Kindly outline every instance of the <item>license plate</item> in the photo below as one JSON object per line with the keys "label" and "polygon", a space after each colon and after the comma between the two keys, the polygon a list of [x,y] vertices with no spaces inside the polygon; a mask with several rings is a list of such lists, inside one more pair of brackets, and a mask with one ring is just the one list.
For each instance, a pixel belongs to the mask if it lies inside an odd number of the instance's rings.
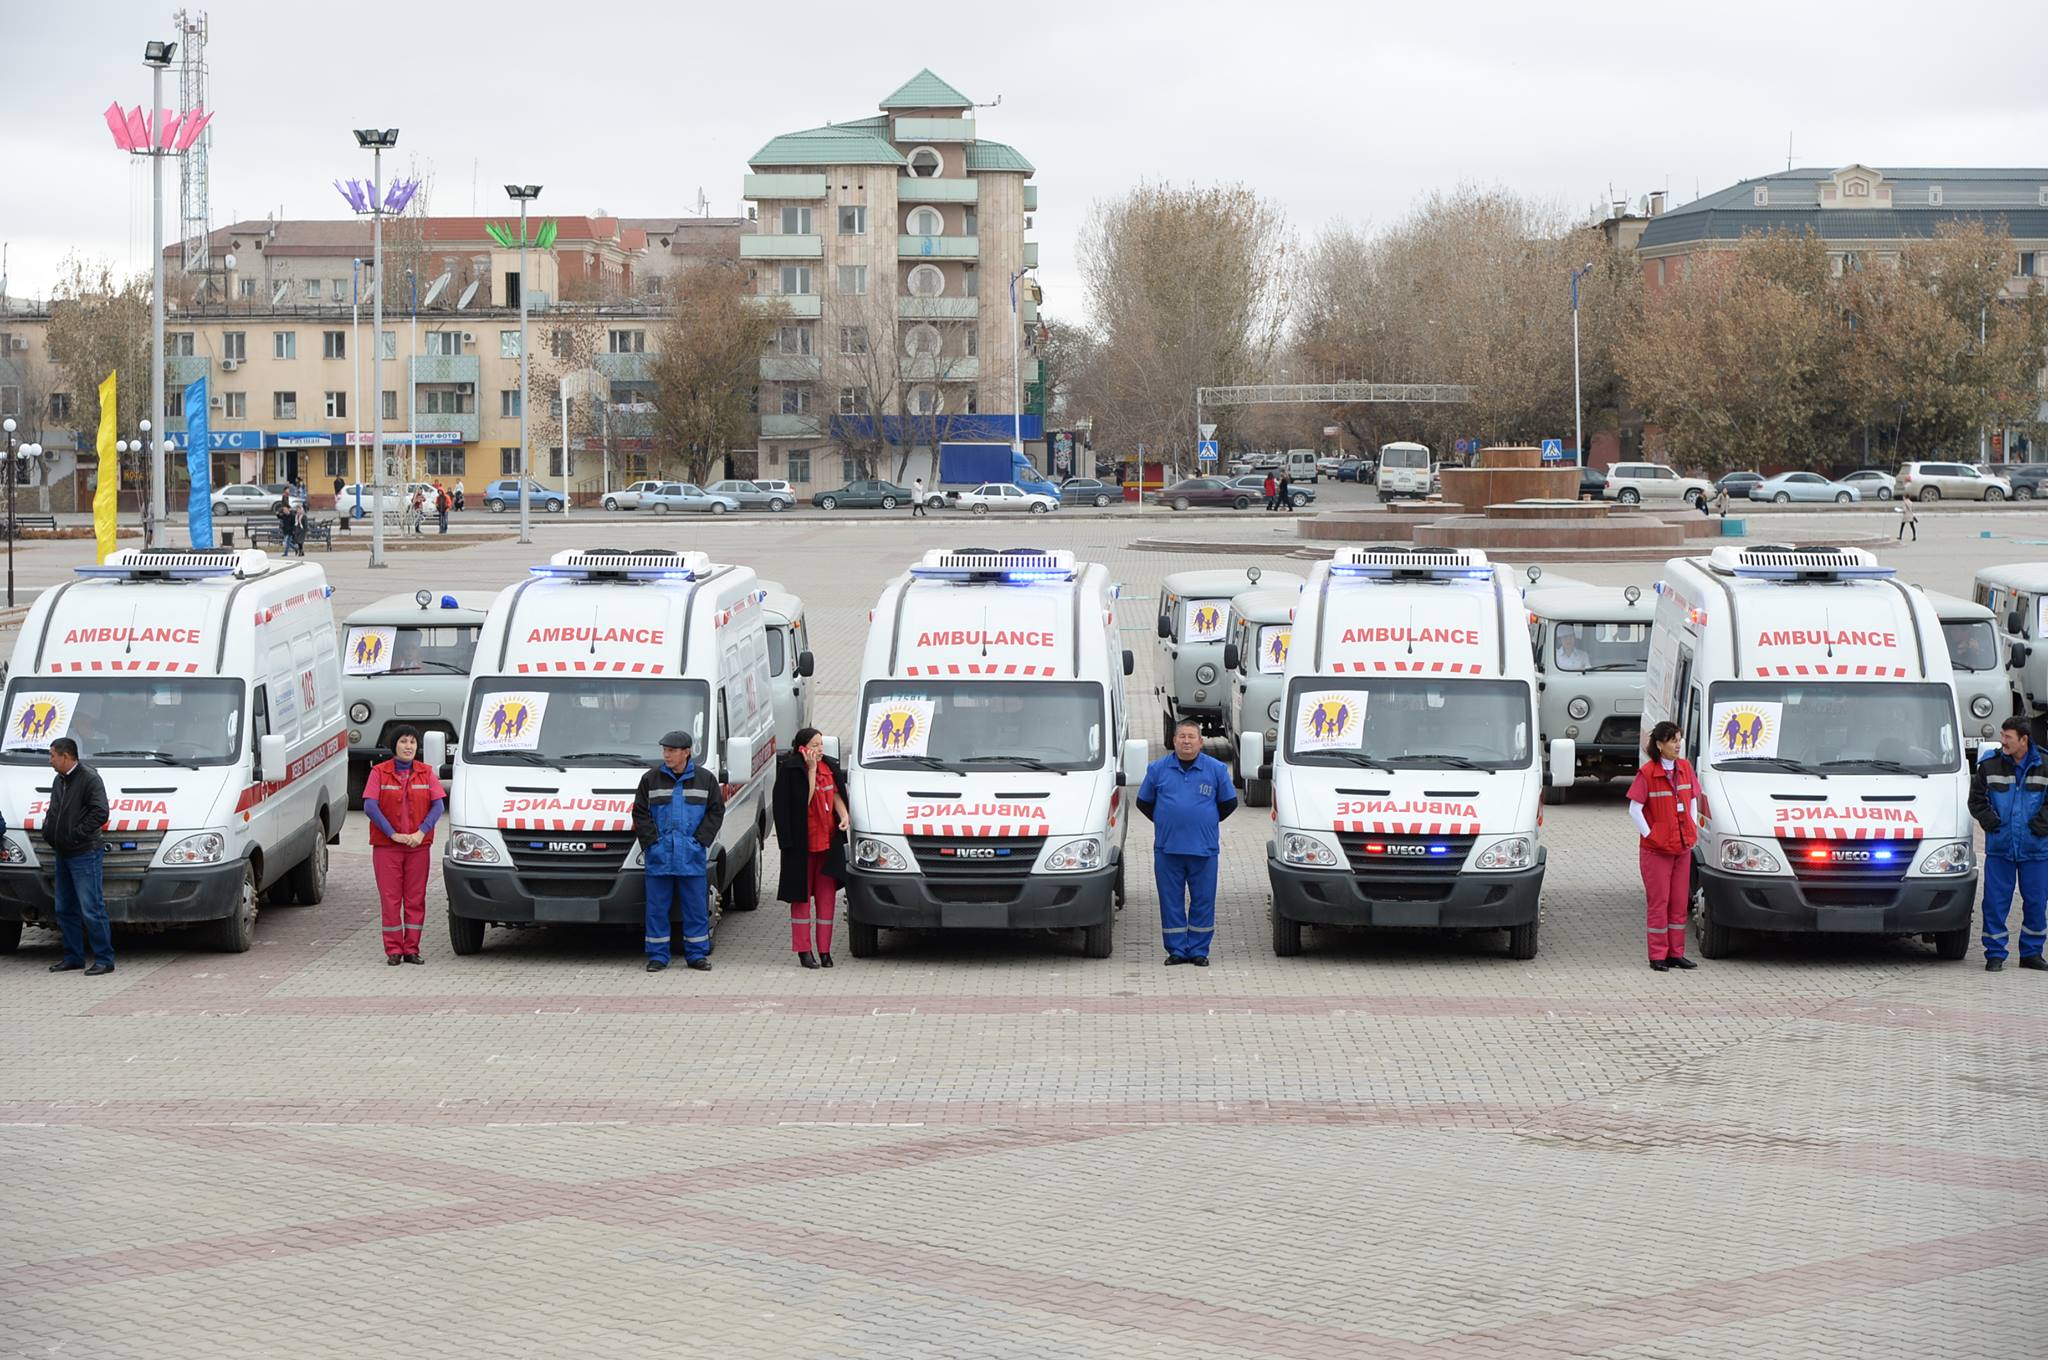
{"label": "license plate", "polygon": [[1835,907],[1820,909],[1818,913],[1818,929],[1829,932],[1856,933],[1880,933],[1884,928],[1885,909],[1881,907]]}
{"label": "license plate", "polygon": [[1007,904],[993,904],[964,903],[964,904],[941,904],[941,923],[944,928],[974,928],[1001,929],[1009,925]]}
{"label": "license plate", "polygon": [[1437,927],[1440,923],[1440,906],[1433,903],[1381,903],[1374,906],[1371,919],[1374,925],[1396,927]]}
{"label": "license plate", "polygon": [[570,924],[597,924],[599,920],[599,904],[594,900],[545,898],[536,900],[534,904],[534,918],[537,923]]}

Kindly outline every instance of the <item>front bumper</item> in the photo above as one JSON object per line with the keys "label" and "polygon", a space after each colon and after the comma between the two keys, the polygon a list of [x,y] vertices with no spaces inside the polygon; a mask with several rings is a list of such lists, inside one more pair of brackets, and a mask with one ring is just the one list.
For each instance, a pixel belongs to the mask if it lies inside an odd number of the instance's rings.
{"label": "front bumper", "polygon": [[1779,932],[1830,932],[1880,934],[1924,934],[1967,928],[1973,925],[1979,875],[1941,879],[1907,878],[1853,895],[1840,887],[1803,882],[1795,878],[1729,874],[1695,865],[1708,910],[1716,925],[1736,929]]}
{"label": "front bumper", "polygon": [[[244,865],[239,861],[213,865],[150,868],[146,873],[105,874],[102,890],[109,919],[113,924],[188,924],[223,919],[233,914],[240,902]],[[41,867],[11,867],[0,870],[0,918],[45,926],[55,926],[53,869]]]}
{"label": "front bumper", "polygon": [[850,868],[846,883],[849,919],[891,929],[1029,929],[1074,928],[1099,925],[1113,919],[1117,865],[1086,873],[1035,874],[1022,878],[950,878],[938,882],[916,873],[870,873]]}
{"label": "front bumper", "polygon": [[1452,877],[1419,874],[1375,873],[1368,878],[1346,870],[1308,870],[1282,864],[1269,854],[1268,865],[1274,909],[1282,918],[1307,924],[1370,927],[1412,927],[1458,929],[1496,929],[1527,924],[1537,919],[1548,852],[1539,852],[1538,864],[1527,870],[1495,872],[1464,871]]}
{"label": "front bumper", "polygon": [[475,866],[450,862],[443,858],[443,876],[449,915],[499,924],[590,925],[642,926],[645,919],[644,873],[636,869],[622,871],[614,877],[592,878],[577,895],[533,894],[520,870],[503,865]]}

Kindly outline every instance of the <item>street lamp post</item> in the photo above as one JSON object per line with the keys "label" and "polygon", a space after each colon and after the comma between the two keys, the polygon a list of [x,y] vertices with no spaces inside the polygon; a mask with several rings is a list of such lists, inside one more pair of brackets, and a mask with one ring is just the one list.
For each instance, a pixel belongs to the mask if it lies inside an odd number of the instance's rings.
{"label": "street lamp post", "polygon": [[377,484],[377,500],[373,516],[373,537],[369,566],[373,569],[386,569],[384,531],[384,507],[382,495],[386,479],[381,392],[382,308],[383,291],[381,222],[384,211],[381,175],[381,151],[396,146],[398,129],[358,129],[353,133],[360,147],[373,151],[373,172],[370,208],[373,221],[373,322],[371,384],[373,405],[372,456],[373,476]]}
{"label": "street lamp post", "polygon": [[10,417],[0,421],[0,430],[4,430],[7,449],[8,493],[6,529],[7,533],[8,577],[7,605],[11,608],[14,603],[13,580],[13,545],[15,530],[14,474],[15,470],[14,437],[17,426],[16,420]]}
{"label": "street lamp post", "polygon": [[[540,185],[506,185],[509,196],[518,202],[520,215],[519,256],[520,384],[520,438],[519,543],[531,543],[528,487],[531,477],[528,444],[528,411],[529,401],[528,278],[526,262],[528,203],[537,199],[541,191]],[[568,436],[564,420],[565,457]]]}
{"label": "street lamp post", "polygon": [[1024,452],[1021,435],[1021,351],[1023,347],[1023,334],[1019,317],[1018,285],[1033,266],[1025,266],[1014,271],[1010,277],[1010,300],[1013,318],[1011,339],[1013,350],[1013,461]]}
{"label": "street lamp post", "polygon": [[[165,272],[163,254],[163,164],[168,149],[160,127],[151,150],[153,193],[152,205],[153,273],[151,328],[152,341],[151,412],[153,416],[164,411],[165,336]],[[144,517],[144,547],[153,547],[156,528],[163,520],[167,509],[163,474],[157,463],[157,452],[154,446],[146,453],[149,488],[147,511]],[[161,121],[163,76],[176,50],[177,43],[152,41],[145,45],[144,63],[152,69],[154,117]]]}
{"label": "street lamp post", "polygon": [[1579,280],[1593,269],[1593,264],[1589,262],[1582,268],[1571,272],[1571,301],[1573,348],[1574,399],[1574,427],[1575,431],[1574,462],[1583,467],[1586,458],[1583,439],[1580,366],[1579,317]]}
{"label": "street lamp post", "polygon": [[[354,515],[359,519],[362,511],[362,447],[360,442],[362,393],[362,363],[359,321],[359,306],[363,260],[357,258],[352,261],[352,316],[350,341],[353,357],[354,397],[354,412],[351,424],[351,441],[353,453]],[[338,503],[336,508],[337,516],[342,510]]]}

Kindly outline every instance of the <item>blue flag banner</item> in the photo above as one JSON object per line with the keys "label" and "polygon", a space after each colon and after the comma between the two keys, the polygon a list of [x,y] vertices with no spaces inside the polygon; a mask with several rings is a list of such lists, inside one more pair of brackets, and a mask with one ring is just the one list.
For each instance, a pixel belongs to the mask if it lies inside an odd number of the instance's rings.
{"label": "blue flag banner", "polygon": [[208,382],[203,376],[187,386],[184,396],[184,404],[190,496],[188,508],[188,526],[191,546],[196,549],[215,547],[215,536],[211,510],[210,455],[211,442],[208,424]]}

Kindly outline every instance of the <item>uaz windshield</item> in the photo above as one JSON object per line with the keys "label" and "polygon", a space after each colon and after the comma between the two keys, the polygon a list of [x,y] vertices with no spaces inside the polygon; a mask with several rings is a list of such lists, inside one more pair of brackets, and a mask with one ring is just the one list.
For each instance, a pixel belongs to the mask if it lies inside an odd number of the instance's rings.
{"label": "uaz windshield", "polygon": [[1020,769],[1074,771],[1098,768],[1105,757],[1103,686],[1085,682],[871,682],[864,695],[859,763],[870,768]]}
{"label": "uaz windshield", "polygon": [[1649,651],[1649,625],[1642,623],[1620,622],[1559,622],[1554,627],[1554,664],[1559,671],[1646,671]]}
{"label": "uaz windshield", "polygon": [[172,763],[215,765],[231,763],[240,756],[244,721],[244,683],[235,679],[90,678],[45,676],[14,679],[8,686],[4,740],[0,756],[6,763],[46,765],[50,741],[66,735],[78,743],[81,758],[97,765],[124,766]]}
{"label": "uaz windshield", "polygon": [[475,682],[465,725],[463,759],[467,764],[512,764],[606,756],[606,763],[652,763],[660,758],[659,739],[674,729],[691,733],[695,759],[710,760],[705,723],[707,708],[705,685],[700,681],[501,676]]}
{"label": "uaz windshield", "polygon": [[1924,683],[1849,683],[1760,681],[1716,683],[1710,690],[1705,747],[1713,766],[1732,772],[1861,772],[1931,774],[1956,770],[1959,757],[1955,702],[1949,686]]}
{"label": "uaz windshield", "polygon": [[1527,684],[1508,680],[1436,679],[1342,679],[1322,677],[1297,679],[1290,689],[1284,713],[1288,721],[1287,754],[1290,763],[1309,765],[1384,765],[1396,768],[1465,768],[1502,769],[1526,767],[1531,759],[1530,696]]}

